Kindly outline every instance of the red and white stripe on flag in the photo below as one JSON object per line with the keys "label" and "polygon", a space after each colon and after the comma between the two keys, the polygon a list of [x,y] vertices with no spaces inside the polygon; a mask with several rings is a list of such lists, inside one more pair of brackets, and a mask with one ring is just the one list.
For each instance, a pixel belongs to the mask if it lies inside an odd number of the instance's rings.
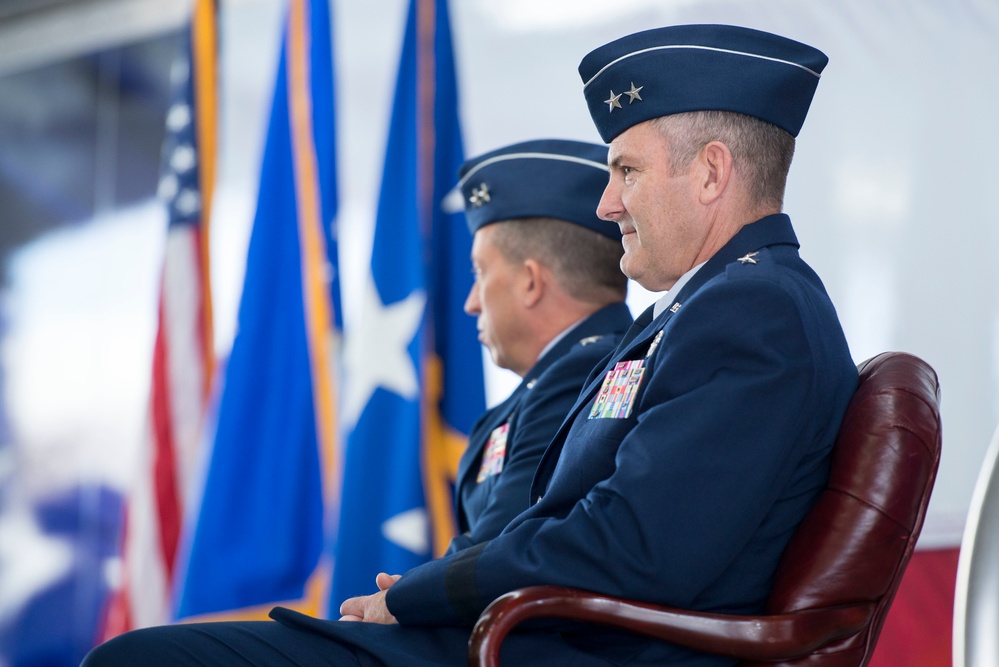
{"label": "red and white stripe on flag", "polygon": [[173,225],[168,235],[160,302],[160,325],[155,345],[149,419],[140,476],[128,500],[126,526],[124,537],[122,586],[110,609],[105,636],[109,637],[129,629],[163,623],[169,621],[170,595],[185,500],[191,497],[190,486],[198,459],[210,359],[206,359],[205,348],[207,326],[204,316],[204,281],[201,275],[201,227],[192,225]]}
{"label": "red and white stripe on flag", "polygon": [[170,621],[170,599],[183,520],[196,483],[195,470],[201,458],[200,448],[214,362],[208,242],[212,187],[215,173],[217,16],[217,0],[196,0],[192,12],[188,57],[170,72],[174,89],[173,102],[167,114],[160,193],[166,202],[169,219],[158,310],[159,323],[153,357],[148,424],[140,455],[140,468],[128,498],[122,542],[122,570],[119,585],[109,602],[100,633],[104,640],[131,629]]}

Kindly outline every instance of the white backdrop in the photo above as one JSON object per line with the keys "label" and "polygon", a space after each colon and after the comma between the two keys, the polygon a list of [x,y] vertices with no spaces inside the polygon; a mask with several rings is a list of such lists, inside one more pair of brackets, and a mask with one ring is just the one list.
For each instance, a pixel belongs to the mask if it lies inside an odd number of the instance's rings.
{"label": "white backdrop", "polygon": [[[599,141],[584,105],[576,66],[588,50],[629,32],[676,23],[723,22],[773,31],[818,47],[831,57],[798,143],[785,203],[802,243],[802,252],[824,279],[843,320],[855,361],[891,349],[913,352],[929,361],[940,375],[943,395],[944,455],[922,545],[957,544],[975,478],[999,416],[998,214],[993,193],[999,184],[999,131],[994,121],[999,93],[999,5],[992,0],[705,0],[504,0],[451,0],[466,155],[471,156],[511,142],[546,136]],[[334,1],[341,209],[339,232],[347,322],[355,310],[354,297],[370,253],[370,235],[407,0]],[[270,96],[284,2],[280,0],[230,0],[224,4],[224,73],[222,182],[213,232],[219,347],[225,350],[230,342]],[[489,372],[490,400],[496,401],[512,386],[509,374]],[[635,312],[654,298],[636,285],[628,300]]]}

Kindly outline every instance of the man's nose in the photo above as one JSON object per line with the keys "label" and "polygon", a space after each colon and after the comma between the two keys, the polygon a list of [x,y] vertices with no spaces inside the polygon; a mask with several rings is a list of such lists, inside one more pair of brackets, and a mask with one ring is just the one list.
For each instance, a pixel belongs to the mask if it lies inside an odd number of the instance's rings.
{"label": "man's nose", "polygon": [[612,178],[606,186],[596,209],[596,213],[599,218],[611,222],[616,222],[623,212],[623,205],[619,193],[619,188]]}
{"label": "man's nose", "polygon": [[473,283],[471,288],[464,304],[464,312],[469,315],[474,316],[480,314],[480,305],[478,295],[478,281]]}

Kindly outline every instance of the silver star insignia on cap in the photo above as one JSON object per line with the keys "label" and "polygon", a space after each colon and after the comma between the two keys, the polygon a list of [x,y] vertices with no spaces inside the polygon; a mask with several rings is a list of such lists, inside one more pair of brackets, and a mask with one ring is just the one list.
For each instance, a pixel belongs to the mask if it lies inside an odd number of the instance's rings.
{"label": "silver star insignia on cap", "polygon": [[487,186],[485,183],[481,183],[478,189],[473,188],[468,201],[477,208],[492,200]]}
{"label": "silver star insignia on cap", "polygon": [[623,93],[629,96],[629,104],[633,103],[635,100],[642,101],[642,98],[639,93],[645,86],[636,87],[633,81],[631,84],[631,90],[626,91]]}
{"label": "silver star insignia on cap", "polygon": [[622,108],[620,101],[621,94],[614,95],[614,93],[611,89],[609,99],[604,101],[609,107],[609,112],[612,112],[614,108]]}
{"label": "silver star insignia on cap", "polygon": [[756,252],[749,253],[744,256],[737,259],[737,261],[743,264],[756,264],[758,263],[755,258],[759,253],[758,251]]}

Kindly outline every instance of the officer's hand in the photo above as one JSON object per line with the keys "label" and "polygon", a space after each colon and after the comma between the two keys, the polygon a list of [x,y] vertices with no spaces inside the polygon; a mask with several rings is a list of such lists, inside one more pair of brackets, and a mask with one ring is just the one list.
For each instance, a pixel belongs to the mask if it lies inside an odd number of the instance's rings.
{"label": "officer's hand", "polygon": [[375,579],[380,592],[367,596],[361,596],[348,599],[340,607],[341,621],[360,621],[387,624],[397,623],[396,619],[388,610],[385,601],[386,591],[399,579],[401,575],[389,575],[381,572]]}

